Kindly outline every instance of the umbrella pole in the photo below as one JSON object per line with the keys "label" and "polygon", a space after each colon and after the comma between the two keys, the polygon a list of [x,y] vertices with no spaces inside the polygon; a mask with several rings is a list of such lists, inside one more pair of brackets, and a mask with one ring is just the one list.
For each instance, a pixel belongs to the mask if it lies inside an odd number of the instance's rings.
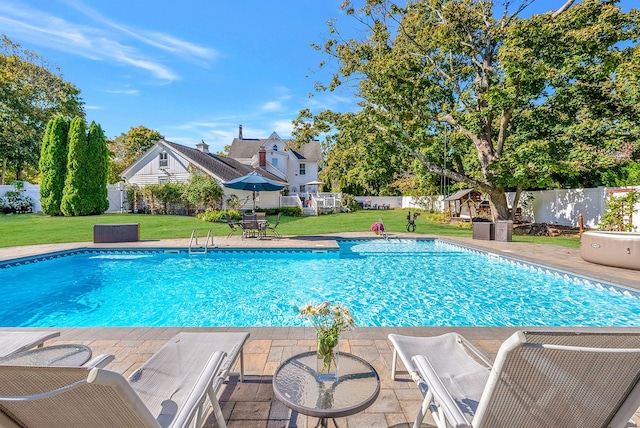
{"label": "umbrella pole", "polygon": [[256,193],[254,189],[253,194],[253,213],[255,214],[256,203],[255,201],[256,197]]}

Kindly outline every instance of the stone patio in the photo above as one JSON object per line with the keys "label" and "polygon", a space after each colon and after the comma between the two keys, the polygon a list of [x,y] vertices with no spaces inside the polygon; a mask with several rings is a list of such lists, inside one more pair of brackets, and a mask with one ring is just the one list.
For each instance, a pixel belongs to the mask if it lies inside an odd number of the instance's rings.
{"label": "stone patio", "polygon": [[[115,360],[106,368],[128,375],[143,363],[168,340],[180,331],[248,331],[251,335],[245,347],[245,382],[241,383],[234,377],[221,389],[221,404],[229,427],[312,427],[317,423],[317,419],[295,413],[274,399],[271,381],[272,375],[282,361],[297,353],[315,349],[315,329],[301,327],[283,328],[74,328],[58,329],[62,335],[47,344],[70,343],[82,343],[92,348],[94,355],[109,353],[115,355]],[[386,337],[391,333],[411,335],[437,335],[452,331],[462,334],[490,356],[494,356],[503,340],[514,332],[517,328],[486,328],[474,327],[452,328],[422,327],[406,328],[402,327],[362,328],[343,334],[339,349],[358,355],[371,363],[379,373],[381,384],[380,396],[372,406],[359,414],[337,420],[340,427],[411,427],[423,397],[405,373],[401,373],[398,380],[392,382],[390,375],[392,348]],[[443,239],[527,261],[640,290],[640,276],[638,272],[596,265],[582,261],[577,249],[546,245],[475,240],[449,237]],[[91,247],[149,247],[184,248],[189,244],[187,239],[117,244],[95,244],[91,243],[57,244],[0,249],[0,261],[74,248]],[[255,240],[236,237],[214,239],[217,247],[255,247],[288,248],[295,247],[330,248],[335,246],[334,236],[326,236]],[[344,238],[371,237],[371,234],[341,234]],[[607,331],[619,330],[640,332],[640,328],[603,328]],[[394,237],[425,238],[425,235],[398,234]],[[216,427],[215,419],[210,417],[207,426]],[[589,329],[564,328],[568,330],[597,330]],[[635,421],[640,422],[640,414],[636,413]]]}

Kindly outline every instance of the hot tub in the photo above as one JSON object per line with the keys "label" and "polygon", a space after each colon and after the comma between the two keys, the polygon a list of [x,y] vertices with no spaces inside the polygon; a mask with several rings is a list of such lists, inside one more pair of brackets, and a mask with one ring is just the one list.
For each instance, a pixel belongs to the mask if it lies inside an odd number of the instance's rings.
{"label": "hot tub", "polygon": [[599,264],[636,270],[640,270],[640,233],[628,232],[598,231],[583,232],[581,239],[580,254],[585,261]]}

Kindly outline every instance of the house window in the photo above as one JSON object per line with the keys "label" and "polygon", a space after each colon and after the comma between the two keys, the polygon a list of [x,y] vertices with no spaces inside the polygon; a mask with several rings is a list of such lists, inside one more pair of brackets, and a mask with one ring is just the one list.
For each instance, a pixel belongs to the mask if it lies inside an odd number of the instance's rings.
{"label": "house window", "polygon": [[272,150],[274,151],[278,151],[278,146],[275,144],[274,143]]}
{"label": "house window", "polygon": [[299,175],[306,175],[306,164],[302,163],[299,166]]}
{"label": "house window", "polygon": [[166,152],[161,152],[159,155],[159,165],[161,168],[164,167],[168,167],[168,153]]}
{"label": "house window", "polygon": [[158,184],[164,184],[169,183],[169,177],[165,177],[167,176],[163,177],[158,177]]}
{"label": "house window", "polygon": [[271,164],[275,167],[279,166],[278,165],[278,159],[276,158],[271,158]]}

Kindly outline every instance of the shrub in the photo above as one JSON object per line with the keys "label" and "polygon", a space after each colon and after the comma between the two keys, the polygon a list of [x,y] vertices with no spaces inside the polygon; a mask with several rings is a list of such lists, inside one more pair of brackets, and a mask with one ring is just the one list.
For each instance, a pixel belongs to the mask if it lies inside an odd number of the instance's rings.
{"label": "shrub", "polygon": [[204,221],[211,222],[220,222],[224,219],[226,220],[225,212],[220,210],[208,209],[205,212],[197,215],[198,218]]}
{"label": "shrub", "polygon": [[298,206],[294,207],[281,207],[278,211],[282,213],[282,215],[294,217],[302,217],[303,213],[302,209]]}
{"label": "shrub", "polygon": [[89,194],[90,186],[86,178],[94,174],[92,167],[88,162],[89,156],[88,152],[89,148],[87,139],[86,126],[84,120],[79,117],[75,117],[71,122],[68,135],[68,149],[67,172],[60,209],[65,216],[81,216],[93,214],[95,206]]}
{"label": "shrub", "polygon": [[342,207],[347,209],[347,211],[354,212],[358,210],[359,206],[357,201],[353,195],[344,193],[342,195]]}
{"label": "shrub", "polygon": [[4,197],[0,197],[0,212],[5,214],[18,213],[28,213],[33,211],[34,202],[29,196],[25,195],[20,192],[15,192],[11,191],[6,193]]}
{"label": "shrub", "polygon": [[91,169],[91,174],[85,178],[87,187],[87,192],[86,196],[90,202],[90,214],[101,214],[108,210],[109,206],[107,191],[106,187],[109,161],[109,156],[106,144],[106,139],[103,131],[99,124],[92,122],[90,125],[87,138],[87,162]]}
{"label": "shrub", "polygon": [[69,126],[69,120],[59,116],[48,122],[43,141],[39,163],[41,181],[40,190],[40,199],[42,210],[46,215],[63,215],[60,208],[63,192],[67,166],[67,142]]}
{"label": "shrub", "polygon": [[636,213],[635,206],[640,199],[640,193],[634,190],[629,192],[624,196],[615,196],[612,192],[605,204],[605,208],[606,212],[603,216],[598,228],[601,230],[622,231],[633,231],[632,216]]}
{"label": "shrub", "polygon": [[208,209],[215,209],[221,207],[222,198],[224,194],[223,190],[213,177],[206,175],[202,175],[196,171],[192,176],[188,183],[183,187],[183,198],[196,209],[196,214],[201,208]]}
{"label": "shrub", "polygon": [[205,212],[198,215],[198,218],[204,221],[213,222],[226,222],[226,215],[228,214],[233,221],[239,221],[242,217],[241,213],[237,210],[232,209],[228,210],[216,210],[210,209]]}
{"label": "shrub", "polygon": [[[240,211],[236,209],[228,209],[226,212],[230,217],[232,221],[239,221],[242,219],[242,215]],[[226,216],[225,219],[226,221]]]}

